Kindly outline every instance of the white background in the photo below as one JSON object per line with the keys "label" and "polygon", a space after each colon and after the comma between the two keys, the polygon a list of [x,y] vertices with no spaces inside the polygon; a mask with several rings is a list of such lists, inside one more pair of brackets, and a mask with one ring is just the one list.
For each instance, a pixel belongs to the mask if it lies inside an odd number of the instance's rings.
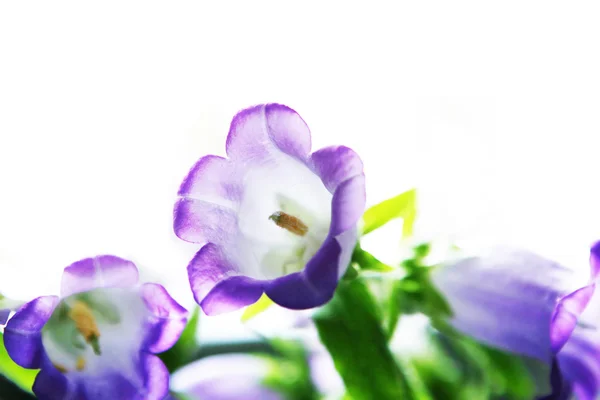
{"label": "white background", "polygon": [[[295,108],[312,128],[314,149],[331,144],[345,144],[355,149],[364,159],[370,205],[416,185],[420,189],[421,213],[418,229],[422,237],[443,237],[473,245],[507,242],[528,247],[586,273],[589,243],[600,238],[600,10],[590,2],[308,2],[70,2],[5,2],[0,7],[0,292],[23,299],[58,291],[61,268],[81,258],[109,252],[135,261],[153,279],[164,281],[180,301],[190,304],[185,266],[198,247],[179,241],[172,232],[172,209],[178,186],[191,165],[205,153],[222,154],[230,120],[238,110],[260,102],[280,102]],[[396,246],[395,236],[378,246]]]}

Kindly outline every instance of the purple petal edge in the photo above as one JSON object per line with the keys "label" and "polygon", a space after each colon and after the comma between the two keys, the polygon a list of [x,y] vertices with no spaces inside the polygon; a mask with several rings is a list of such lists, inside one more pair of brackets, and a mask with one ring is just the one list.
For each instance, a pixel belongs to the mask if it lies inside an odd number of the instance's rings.
{"label": "purple petal edge", "polygon": [[92,258],[87,258],[76,262],[65,268],[63,273],[61,285],[61,296],[66,297],[76,293],[92,290],[97,288],[114,287],[130,287],[136,285],[139,277],[137,267],[130,261],[111,255],[102,255]]}
{"label": "purple petal edge", "polygon": [[237,272],[225,257],[221,248],[215,244],[211,243],[206,243],[196,254],[187,266],[188,277],[193,295],[198,305],[214,287],[218,283],[231,276],[237,275]]}
{"label": "purple petal edge", "polygon": [[35,299],[21,307],[9,321],[4,331],[4,344],[9,355],[14,362],[24,368],[32,368],[36,369],[40,367],[45,353],[42,342],[41,331],[51,315],[59,301],[58,296],[43,296]]}
{"label": "purple petal edge", "polygon": [[356,152],[349,148],[344,146],[331,146],[320,149],[311,155],[311,164],[316,173],[321,179],[323,183],[330,193],[334,193],[338,186],[343,182],[355,176],[363,174],[363,165],[362,161]]}
{"label": "purple petal edge", "polygon": [[590,253],[591,280],[597,279],[600,272],[600,240],[591,246]]}
{"label": "purple petal edge", "polygon": [[234,276],[221,281],[215,285],[213,289],[205,296],[199,304],[206,315],[216,315],[237,310],[245,306],[255,303],[262,296],[263,290],[264,282],[243,276]]}
{"label": "purple petal edge", "polygon": [[561,298],[555,308],[552,317],[550,329],[551,349],[554,354],[558,353],[567,342],[571,336],[577,324],[578,319],[593,295],[595,290],[595,285],[593,284],[581,288]]}
{"label": "purple petal edge", "polygon": [[272,103],[259,105],[242,110],[232,120],[226,143],[226,152],[230,159],[243,159],[245,163],[260,162],[271,157],[272,151],[280,151],[301,160],[305,160],[309,156],[311,145],[311,138],[310,131],[302,118],[293,109],[280,104]]}
{"label": "purple petal edge", "polygon": [[308,263],[303,271],[284,276],[268,283],[265,291],[268,297],[281,306],[291,309],[308,309],[322,305],[331,299],[337,286],[338,280],[339,257],[342,251],[340,244],[335,239],[330,237]]}
{"label": "purple petal edge", "polygon": [[141,296],[146,306],[151,313],[146,322],[146,333],[143,348],[152,353],[157,353],[165,351],[172,347],[179,338],[186,324],[188,312],[170,296],[166,289],[161,285],[153,283],[146,283],[141,286],[140,291]]}

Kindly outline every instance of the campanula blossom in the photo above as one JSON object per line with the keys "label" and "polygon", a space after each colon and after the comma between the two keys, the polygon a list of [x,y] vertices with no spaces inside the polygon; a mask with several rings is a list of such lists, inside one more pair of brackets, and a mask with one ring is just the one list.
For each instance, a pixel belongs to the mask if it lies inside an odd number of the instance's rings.
{"label": "campanula blossom", "polygon": [[174,373],[171,380],[171,388],[174,392],[183,394],[186,399],[195,400],[211,399],[216,400],[259,399],[264,400],[284,400],[284,395],[265,385],[264,381],[269,371],[270,366],[267,360],[256,355],[244,354],[226,354],[207,357],[187,365]]}
{"label": "campanula blossom", "polygon": [[154,354],[167,350],[177,341],[187,321],[187,311],[174,301],[161,285],[152,283],[138,284],[138,270],[132,262],[110,255],[104,255],[81,260],[65,268],[61,284],[61,296],[47,296],[39,297],[21,307],[9,321],[4,332],[5,346],[10,357],[19,365],[25,368],[40,369],[33,386],[34,393],[41,399],[129,400],[136,399],[162,399],[168,394],[169,374],[162,361]]}
{"label": "campanula blossom", "polygon": [[256,302],[264,293],[277,304],[290,309],[307,309],[324,304],[332,297],[338,281],[347,268],[358,237],[357,226],[365,207],[365,180],[362,161],[353,150],[343,146],[326,147],[311,153],[311,134],[304,120],[292,108],[277,104],[263,104],[240,111],[233,119],[226,142],[227,158],[210,155],[202,157],[192,168],[180,187],[178,200],[174,209],[174,231],[180,239],[204,245],[188,265],[188,275],[195,298],[207,315],[235,310]]}
{"label": "campanula blossom", "polygon": [[[456,330],[488,345],[516,354],[534,358],[554,367],[551,379],[553,389],[569,394],[571,389],[565,390],[565,385],[558,385],[556,381],[565,379],[569,387],[580,384],[576,380],[585,379],[584,375],[572,372],[583,366],[589,367],[587,358],[593,356],[580,349],[589,347],[591,354],[597,354],[599,346],[592,344],[580,324],[579,319],[587,306],[595,300],[595,281],[597,270],[592,262],[591,283],[582,287],[572,284],[574,272],[554,262],[523,250],[499,249],[485,256],[462,259],[455,263],[437,268],[432,275],[433,282],[447,300],[453,313],[450,323]],[[598,369],[600,364],[596,363],[593,368]],[[561,398],[557,393],[552,398]]]}

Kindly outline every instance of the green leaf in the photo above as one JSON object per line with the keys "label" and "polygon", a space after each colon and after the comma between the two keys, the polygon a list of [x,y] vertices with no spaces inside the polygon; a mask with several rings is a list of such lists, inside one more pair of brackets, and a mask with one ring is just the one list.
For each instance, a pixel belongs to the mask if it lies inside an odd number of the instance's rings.
{"label": "green leaf", "polygon": [[172,372],[193,360],[196,351],[198,347],[198,341],[196,337],[199,319],[199,307],[196,306],[187,324],[180,337],[174,346],[168,350],[160,354],[159,356],[166,366],[170,373]]}
{"label": "green leaf", "polygon": [[378,307],[363,281],[357,279],[350,281],[341,281],[333,299],[313,316],[321,340],[330,353],[347,389],[349,397],[355,400],[370,399],[411,399],[406,378],[388,348],[386,335],[380,324],[380,317]]}
{"label": "green leaf", "polygon": [[3,335],[0,332],[0,374],[2,374],[21,388],[31,393],[34,380],[39,370],[25,369],[14,363],[8,354],[4,345]]}
{"label": "green leaf", "polygon": [[270,369],[263,382],[264,385],[284,395],[284,398],[291,400],[316,400],[320,398],[319,394],[312,381],[311,372],[309,362],[309,356],[303,345],[299,342],[277,339],[272,339],[270,344],[277,354],[276,356],[270,356],[266,357],[270,365]]}
{"label": "green leaf", "polygon": [[352,256],[352,262],[356,263],[363,270],[368,270],[382,272],[389,272],[395,269],[394,268],[382,262],[368,252],[364,250],[358,244],[354,250]]}
{"label": "green leaf", "polygon": [[274,304],[274,303],[264,292],[259,300],[253,304],[247,307],[242,316],[241,319],[242,322],[245,322],[268,309],[268,308]]}
{"label": "green leaf", "polygon": [[403,230],[402,234],[403,238],[412,236],[413,227],[417,212],[416,205],[416,188],[411,190],[377,204],[368,209],[363,216],[364,225],[362,231],[363,235],[367,234],[372,231],[379,228],[394,219],[399,218],[403,218]]}

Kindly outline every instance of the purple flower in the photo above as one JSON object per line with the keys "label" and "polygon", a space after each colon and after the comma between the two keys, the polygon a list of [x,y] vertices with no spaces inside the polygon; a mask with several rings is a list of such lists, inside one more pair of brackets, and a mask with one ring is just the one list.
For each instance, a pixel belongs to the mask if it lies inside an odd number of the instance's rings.
{"label": "purple flower", "polygon": [[188,266],[189,279],[195,298],[207,315],[235,310],[255,302],[265,293],[276,303],[289,309],[306,309],[324,304],[332,297],[339,279],[347,269],[357,238],[357,225],[365,207],[365,179],[361,160],[353,150],[342,146],[326,147],[311,154],[311,135],[306,123],[294,110],[280,104],[266,104],[243,110],[233,118],[226,143],[227,158],[210,155],[202,157],[191,170],[181,185],[174,211],[174,230],[179,239],[204,244]]}
{"label": "purple flower", "polygon": [[132,262],[111,255],[104,255],[79,261],[64,269],[60,296],[42,296],[22,306],[9,321],[4,333],[4,341],[8,354],[19,365],[26,368],[40,369],[33,386],[34,393],[41,399],[163,399],[168,391],[169,374],[160,359],[153,354],[167,350],[176,342],[186,323],[187,311],[174,301],[161,285],[150,283],[138,284],[138,270]]}
{"label": "purple flower", "polygon": [[[486,256],[463,259],[451,265],[440,267],[433,272],[432,278],[436,286],[448,301],[453,313],[450,323],[455,329],[486,344],[513,353],[535,358],[551,365],[557,358],[559,363],[568,365],[559,378],[567,377],[572,365],[586,364],[588,355],[582,354],[576,349],[582,346],[587,346],[597,351],[598,347],[591,346],[581,333],[578,320],[594,294],[595,283],[578,288],[571,286],[572,271],[556,263],[525,251],[500,249]],[[595,278],[596,269],[592,265],[592,278]],[[570,386],[577,383],[569,381]],[[569,376],[574,379],[578,374]]]}
{"label": "purple flower", "polygon": [[229,354],[208,357],[188,365],[180,369],[173,375],[171,387],[175,392],[183,394],[191,400],[227,400],[250,399],[273,400],[284,400],[283,395],[265,386],[263,382],[269,372],[270,366],[266,359],[254,355],[244,354]]}

